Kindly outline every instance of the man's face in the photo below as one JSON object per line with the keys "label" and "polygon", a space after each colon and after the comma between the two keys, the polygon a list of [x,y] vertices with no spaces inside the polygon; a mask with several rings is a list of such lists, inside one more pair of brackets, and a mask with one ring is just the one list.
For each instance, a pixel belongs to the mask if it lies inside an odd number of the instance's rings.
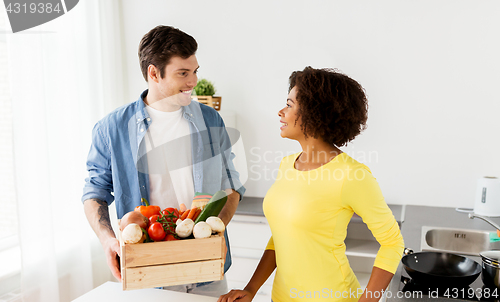
{"label": "man's face", "polygon": [[171,58],[170,62],[165,68],[165,73],[163,78],[158,78],[158,82],[157,85],[160,96],[160,101],[165,102],[172,106],[186,106],[190,104],[191,100],[191,93],[197,82],[197,72],[199,67],[195,54],[186,59],[176,56]]}

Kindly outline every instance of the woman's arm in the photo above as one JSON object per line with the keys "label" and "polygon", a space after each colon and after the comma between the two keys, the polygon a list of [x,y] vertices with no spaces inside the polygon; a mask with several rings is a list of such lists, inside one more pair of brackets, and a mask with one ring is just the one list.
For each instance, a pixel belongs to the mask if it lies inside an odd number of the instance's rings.
{"label": "woman's arm", "polygon": [[228,293],[219,297],[218,302],[232,302],[238,299],[242,302],[247,301],[251,301],[259,289],[269,277],[276,268],[276,264],[275,251],[270,249],[266,249],[252,277],[246,286],[243,290],[232,290]]}
{"label": "woman's arm", "polygon": [[[358,168],[351,177],[346,179],[344,182],[342,194],[342,201],[362,218],[378,242],[381,246],[377,254],[371,276],[366,289],[360,299],[360,301],[375,301],[381,298],[381,290],[386,290],[401,260],[403,253],[404,243],[399,226],[390,209],[386,203],[379,186],[376,180],[367,168]],[[355,179],[353,175],[359,175]]]}
{"label": "woman's arm", "polygon": [[373,267],[371,275],[367,286],[365,290],[359,300],[359,302],[375,302],[379,301],[382,296],[382,291],[385,291],[389,284],[394,274],[384,270],[377,267]]}

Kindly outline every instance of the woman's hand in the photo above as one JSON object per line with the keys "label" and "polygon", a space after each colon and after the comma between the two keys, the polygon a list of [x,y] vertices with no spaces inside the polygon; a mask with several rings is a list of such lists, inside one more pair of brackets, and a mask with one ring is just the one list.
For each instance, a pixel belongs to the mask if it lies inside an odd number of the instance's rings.
{"label": "woman's hand", "polygon": [[232,302],[237,300],[239,302],[249,302],[253,300],[254,294],[252,294],[248,291],[244,290],[231,290],[230,292],[226,294],[219,297],[218,302]]}

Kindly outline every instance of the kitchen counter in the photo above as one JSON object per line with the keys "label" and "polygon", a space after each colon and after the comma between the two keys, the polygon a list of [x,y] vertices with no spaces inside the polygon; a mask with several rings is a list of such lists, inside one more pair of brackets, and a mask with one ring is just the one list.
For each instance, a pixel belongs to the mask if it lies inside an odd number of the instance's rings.
{"label": "kitchen counter", "polygon": [[[263,197],[248,197],[244,196],[240,202],[237,209],[235,214],[238,215],[263,216],[264,216],[262,205],[263,201]],[[400,225],[404,220],[404,206],[400,205],[389,205],[390,209],[392,210],[393,214]],[[357,222],[362,222],[362,218],[357,215],[355,213],[350,221]]]}
{"label": "kitchen counter", "polygon": [[[458,212],[453,208],[417,206],[406,206],[405,213],[404,222],[401,229],[406,247],[411,249],[416,252],[421,251],[421,226],[443,227],[463,229],[485,230],[493,232],[494,228],[485,222],[479,219],[469,219],[467,214]],[[392,298],[387,295],[387,302],[396,302],[403,301],[407,302],[416,301],[431,301],[435,302],[454,301],[471,301],[467,300],[442,298],[432,298],[424,294],[422,299],[412,298],[398,298],[397,293],[401,285],[401,276],[407,276],[406,272],[401,263],[389,286],[389,291],[392,295]],[[473,288],[477,288],[482,286],[481,276],[470,286]],[[480,263],[481,263],[480,257],[466,256]],[[492,220],[497,223],[500,223],[500,218],[493,218]]]}
{"label": "kitchen counter", "polygon": [[203,302],[214,302],[218,300],[218,298],[205,296],[158,289],[146,289],[126,291],[122,291],[122,284],[117,282],[107,282],[74,300],[74,302],[106,302],[110,301],[131,302],[143,301],[146,300],[150,302],[161,301]]}
{"label": "kitchen counter", "polygon": [[264,216],[262,205],[263,201],[263,198],[259,197],[251,197],[243,196],[239,204],[235,214],[238,215],[262,216]]}

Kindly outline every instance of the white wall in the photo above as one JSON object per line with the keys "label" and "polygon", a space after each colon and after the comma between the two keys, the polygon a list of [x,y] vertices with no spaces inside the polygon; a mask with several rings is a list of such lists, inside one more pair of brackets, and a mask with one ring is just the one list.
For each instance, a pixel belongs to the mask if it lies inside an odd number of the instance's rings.
{"label": "white wall", "polygon": [[[194,36],[199,43],[198,60],[201,67],[199,76],[214,81],[219,95],[223,96],[222,109],[237,112],[237,127],[241,131],[249,166],[249,179],[245,184],[248,196],[264,196],[273,181],[270,171],[276,171],[281,156],[301,150],[298,143],[280,138],[277,111],[285,105],[289,73],[307,66],[338,68],[361,83],[366,89],[370,104],[368,129],[344,150],[370,167],[377,178],[389,203],[441,206],[473,206],[477,178],[487,175],[500,176],[500,154],[499,126],[500,98],[498,94],[500,73],[500,1],[461,1],[453,0],[431,1],[298,1],[224,1],[220,0],[202,1],[127,0],[122,2],[129,101],[135,100],[146,86],[141,74],[137,57],[137,48],[142,35],[158,24],[173,25]],[[267,161],[258,161],[266,153]]]}

